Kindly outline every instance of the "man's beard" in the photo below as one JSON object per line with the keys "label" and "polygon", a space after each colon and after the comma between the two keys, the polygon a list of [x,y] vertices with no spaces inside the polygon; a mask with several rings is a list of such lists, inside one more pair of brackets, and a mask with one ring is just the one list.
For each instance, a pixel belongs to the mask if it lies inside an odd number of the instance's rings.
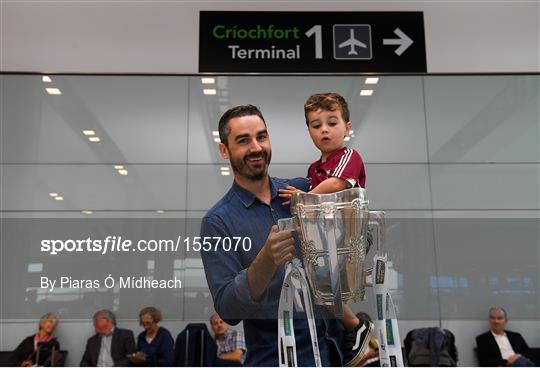
{"label": "man's beard", "polygon": [[[251,181],[257,181],[262,179],[267,176],[267,172],[271,159],[271,152],[262,151],[259,153],[251,154],[247,155],[242,158],[235,159],[231,159],[230,163],[234,172],[243,177]],[[266,163],[260,168],[256,169],[251,169],[246,161],[253,158],[258,158],[261,157]]]}

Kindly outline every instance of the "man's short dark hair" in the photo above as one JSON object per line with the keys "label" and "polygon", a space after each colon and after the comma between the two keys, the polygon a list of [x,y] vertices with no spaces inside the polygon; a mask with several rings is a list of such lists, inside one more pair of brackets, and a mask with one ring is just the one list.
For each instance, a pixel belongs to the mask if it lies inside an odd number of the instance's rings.
{"label": "man's short dark hair", "polygon": [[242,105],[231,108],[224,113],[220,119],[218,125],[219,136],[222,143],[228,146],[228,136],[230,132],[229,125],[229,121],[234,118],[246,116],[255,115],[259,117],[264,122],[266,127],[265,120],[259,108],[253,105],[250,104],[246,105]]}
{"label": "man's short dark hair", "polygon": [[93,317],[93,321],[95,321],[99,318],[103,318],[109,320],[115,327],[116,325],[116,318],[115,314],[112,311],[105,309],[96,312]]}
{"label": "man's short dark hair", "polygon": [[347,103],[343,96],[337,93],[327,92],[329,93],[319,93],[311,95],[305,103],[304,108],[306,124],[309,124],[308,117],[309,113],[320,110],[327,111],[334,111],[339,110],[343,119],[346,123],[350,121],[350,115]]}
{"label": "man's short dark hair", "polygon": [[501,311],[503,313],[505,320],[508,320],[507,313],[505,309],[501,307],[491,307],[489,310],[489,317],[491,317],[492,310],[493,311]]}

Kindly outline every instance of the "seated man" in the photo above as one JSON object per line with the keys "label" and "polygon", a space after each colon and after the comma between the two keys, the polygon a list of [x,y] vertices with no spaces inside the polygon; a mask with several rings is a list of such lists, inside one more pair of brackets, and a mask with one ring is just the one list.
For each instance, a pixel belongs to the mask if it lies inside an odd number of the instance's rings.
{"label": "seated man", "polygon": [[476,341],[478,350],[478,357],[480,366],[535,366],[535,364],[526,357],[529,355],[529,348],[522,336],[518,333],[505,330],[505,326],[507,322],[507,316],[506,312],[503,308],[495,307],[489,310],[490,331],[476,337]]}
{"label": "seated man", "polygon": [[94,314],[93,319],[96,334],[88,339],[83,357],[79,366],[96,366],[101,367],[124,366],[129,366],[130,362],[127,356],[136,352],[136,348],[134,336],[132,330],[121,329],[116,327],[116,319],[114,313],[108,310],[100,310]]}
{"label": "seated man", "polygon": [[242,366],[244,356],[246,349],[243,333],[241,331],[233,330],[229,330],[228,325],[222,320],[218,314],[213,314],[210,319],[212,329],[215,335],[215,339],[217,347],[217,358],[216,365],[221,366]]}

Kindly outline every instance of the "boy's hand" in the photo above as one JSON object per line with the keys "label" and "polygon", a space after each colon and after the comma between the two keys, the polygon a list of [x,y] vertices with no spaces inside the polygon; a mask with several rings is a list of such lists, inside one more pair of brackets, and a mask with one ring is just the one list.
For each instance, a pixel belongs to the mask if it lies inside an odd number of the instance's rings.
{"label": "boy's hand", "polygon": [[[290,199],[294,194],[299,193],[304,193],[303,191],[296,188],[292,186],[287,186],[286,188],[278,190],[279,196],[281,198],[285,198]],[[283,205],[286,206],[290,205],[290,200],[285,202],[284,201]]]}

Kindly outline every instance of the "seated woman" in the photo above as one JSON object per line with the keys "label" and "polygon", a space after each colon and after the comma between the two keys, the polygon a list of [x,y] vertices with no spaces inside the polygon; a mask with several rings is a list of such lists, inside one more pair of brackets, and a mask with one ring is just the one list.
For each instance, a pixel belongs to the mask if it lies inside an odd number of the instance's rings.
{"label": "seated woman", "polygon": [[139,314],[140,325],[146,329],[138,335],[137,344],[138,351],[127,358],[134,364],[140,366],[172,366],[174,359],[174,339],[168,330],[157,325],[163,318],[161,313],[156,307],[146,307],[141,310]]}
{"label": "seated woman", "polygon": [[58,361],[61,360],[60,347],[59,343],[56,338],[52,336],[58,323],[56,315],[48,313],[41,317],[38,327],[38,332],[33,335],[26,337],[18,346],[13,353],[12,358],[12,364],[18,366],[27,367],[35,365],[40,366],[50,366],[57,365]]}

